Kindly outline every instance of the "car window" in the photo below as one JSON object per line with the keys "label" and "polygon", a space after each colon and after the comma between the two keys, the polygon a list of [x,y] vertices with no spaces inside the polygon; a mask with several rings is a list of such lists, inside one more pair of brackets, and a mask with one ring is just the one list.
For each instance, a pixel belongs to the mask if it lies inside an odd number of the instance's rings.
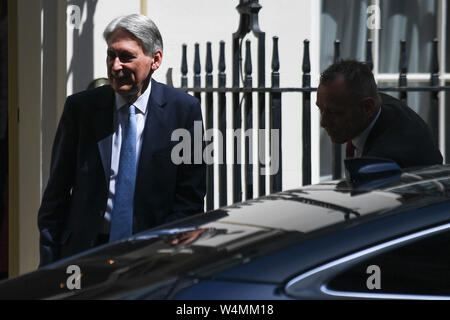
{"label": "car window", "polygon": [[450,230],[436,234],[432,234],[427,237],[406,244],[386,252],[386,251],[363,261],[340,273],[327,283],[327,290],[337,291],[356,292],[378,294],[394,294],[446,296],[450,296]]}

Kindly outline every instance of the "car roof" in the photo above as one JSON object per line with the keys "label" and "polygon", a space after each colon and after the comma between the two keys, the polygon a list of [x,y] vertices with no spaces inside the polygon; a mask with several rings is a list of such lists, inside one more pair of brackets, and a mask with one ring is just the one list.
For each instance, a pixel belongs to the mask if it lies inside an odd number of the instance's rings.
{"label": "car roof", "polygon": [[[450,197],[450,165],[437,165],[432,167],[413,169],[403,172],[398,180],[374,189],[360,189],[356,190],[344,180],[330,181],[286,191],[281,192],[225,207],[205,214],[206,216],[211,215],[211,219],[216,227],[222,225],[230,229],[234,226],[245,227],[249,229],[294,231],[304,233],[311,232],[332,225],[342,223],[350,223],[354,218],[400,210],[405,207],[409,209],[419,206],[440,202]],[[196,219],[189,219],[185,225],[195,225]],[[199,224],[207,227],[202,218],[197,215]]]}

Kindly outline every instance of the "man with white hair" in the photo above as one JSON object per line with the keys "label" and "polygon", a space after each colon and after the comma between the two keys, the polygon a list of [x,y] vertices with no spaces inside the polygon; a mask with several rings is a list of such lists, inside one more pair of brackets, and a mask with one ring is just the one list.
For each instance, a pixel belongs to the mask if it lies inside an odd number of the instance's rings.
{"label": "man with white hair", "polygon": [[38,215],[38,224],[40,232],[40,266],[44,265],[104,243],[125,239],[135,233],[203,211],[205,188],[205,165],[192,163],[174,164],[171,160],[171,151],[176,142],[171,140],[172,132],[177,129],[186,129],[193,134],[195,121],[202,121],[201,108],[197,99],[181,91],[157,82],[150,77],[161,65],[163,54],[163,45],[160,33],[153,21],[144,15],[132,14],[114,19],[105,29],[104,36],[108,46],[106,62],[110,84],[69,96],[66,101],[53,146],[50,176]]}

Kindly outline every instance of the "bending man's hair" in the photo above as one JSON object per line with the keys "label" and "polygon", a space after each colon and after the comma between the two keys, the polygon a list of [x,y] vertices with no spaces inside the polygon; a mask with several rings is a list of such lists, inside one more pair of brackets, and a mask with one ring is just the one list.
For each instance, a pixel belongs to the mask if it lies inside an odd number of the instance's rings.
{"label": "bending man's hair", "polygon": [[333,81],[340,76],[344,77],[350,96],[355,99],[361,99],[365,97],[373,97],[379,106],[381,103],[381,99],[378,93],[378,89],[373,74],[367,64],[354,60],[342,60],[328,67],[321,75],[320,80],[320,85],[326,85]]}

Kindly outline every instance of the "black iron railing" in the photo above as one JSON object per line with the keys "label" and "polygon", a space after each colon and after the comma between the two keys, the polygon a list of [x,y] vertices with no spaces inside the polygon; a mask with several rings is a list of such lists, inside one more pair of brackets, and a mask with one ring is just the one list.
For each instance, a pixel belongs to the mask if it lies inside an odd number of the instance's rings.
{"label": "black iron railing", "polygon": [[[218,117],[217,129],[223,133],[223,147],[218,150],[216,156],[224,160],[219,166],[219,190],[214,190],[214,174],[213,165],[209,164],[207,168],[207,210],[214,208],[214,193],[218,192],[219,198],[218,206],[227,205],[227,174],[226,155],[227,137],[226,133],[227,123],[227,112],[232,111],[232,131],[253,129],[253,93],[257,93],[258,115],[258,138],[261,132],[266,132],[265,123],[266,107],[265,102],[266,94],[269,94],[269,130],[276,129],[280,133],[276,141],[269,140],[269,144],[261,144],[259,155],[265,154],[266,147],[271,155],[274,148],[278,148],[278,170],[267,176],[262,169],[268,163],[264,160],[251,164],[248,139],[245,139],[245,162],[238,158],[241,141],[233,138],[234,159],[231,167],[233,179],[233,203],[242,201],[245,194],[245,199],[253,198],[253,169],[257,170],[259,176],[257,188],[260,196],[282,190],[282,159],[281,138],[282,93],[297,92],[302,94],[302,181],[303,185],[311,184],[311,93],[318,89],[311,86],[311,67],[309,51],[309,40],[303,41],[302,80],[302,87],[280,87],[278,37],[273,37],[271,87],[265,87],[265,33],[260,30],[258,23],[258,13],[261,8],[257,0],[240,0],[237,10],[240,14],[239,28],[232,36],[232,87],[226,87],[225,42],[221,40],[218,65],[218,87],[213,87],[213,69],[211,43],[207,43],[205,86],[201,86],[201,74],[199,44],[195,44],[193,87],[188,87],[187,45],[182,46],[181,89],[187,92],[191,92],[201,100],[204,95],[205,119],[205,130],[213,128],[213,107],[214,97],[217,96]],[[399,73],[398,86],[378,88],[380,91],[399,92],[401,100],[406,101],[408,92],[430,92],[430,112],[429,125],[432,129],[433,138],[438,146],[439,140],[439,91],[450,91],[450,86],[439,86],[438,42],[435,38],[433,42],[432,67],[429,86],[407,87],[407,68],[406,41],[400,41]],[[253,88],[253,64],[251,58],[251,48],[249,39],[245,43],[245,48],[241,45],[244,38],[251,30],[258,40],[257,86]],[[332,144],[332,179],[339,179],[342,175],[342,160],[341,145]],[[373,70],[372,47],[372,40],[366,42],[366,62]],[[334,42],[334,62],[340,61],[340,40]],[[226,110],[227,93],[231,93],[232,109]],[[269,189],[266,193],[266,179],[269,179]],[[171,84],[171,74],[169,74],[167,83]],[[242,171],[245,175],[241,176],[241,165],[245,165]],[[244,118],[240,117],[242,107]],[[245,55],[242,60],[242,53],[244,48]],[[242,183],[246,190],[241,190]]]}

